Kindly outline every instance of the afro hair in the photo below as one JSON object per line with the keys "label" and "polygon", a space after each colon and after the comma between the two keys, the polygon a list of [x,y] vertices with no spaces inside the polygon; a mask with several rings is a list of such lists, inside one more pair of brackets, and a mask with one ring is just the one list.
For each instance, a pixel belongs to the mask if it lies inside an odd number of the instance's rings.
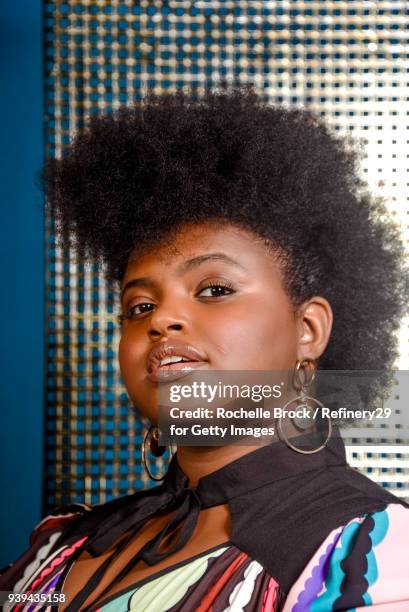
{"label": "afro hair", "polygon": [[370,194],[366,184],[359,176],[360,149],[348,138],[334,134],[325,123],[308,110],[271,105],[257,94],[252,87],[233,87],[205,92],[202,96],[181,91],[162,95],[148,94],[143,100],[109,115],[92,117],[86,126],[64,150],[61,159],[48,159],[44,174],[47,209],[57,221],[57,231],[62,247],[75,247],[80,261],[86,259],[103,265],[108,280],[121,283],[130,254],[167,239],[186,223],[222,220],[246,229],[265,239],[281,253],[286,290],[295,307],[316,294],[325,297],[333,308],[334,324],[329,344],[319,363],[322,369],[379,370],[392,365],[397,355],[397,333],[409,296],[408,279],[404,249],[398,225],[389,218],[383,200]]}

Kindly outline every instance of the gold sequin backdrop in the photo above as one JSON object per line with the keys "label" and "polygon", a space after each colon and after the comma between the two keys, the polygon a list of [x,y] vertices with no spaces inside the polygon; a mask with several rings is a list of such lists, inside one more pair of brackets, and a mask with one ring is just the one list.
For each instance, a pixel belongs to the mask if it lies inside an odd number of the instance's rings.
{"label": "gold sequin backdrop", "polygon": [[[46,119],[47,155],[59,155],[62,147],[91,114],[109,111],[143,96],[148,88],[160,93],[195,84],[203,89],[224,80],[233,83],[252,82],[275,103],[306,106],[324,117],[334,128],[364,141],[367,153],[362,170],[374,191],[387,196],[392,214],[398,218],[408,240],[408,85],[409,53],[408,42],[409,8],[406,1],[315,1],[167,0],[59,0],[45,3]],[[47,410],[45,507],[73,501],[99,503],[150,484],[142,469],[140,453],[142,425],[133,415],[115,362],[118,338],[116,297],[95,267],[75,265],[75,253],[61,252],[55,245],[53,219],[47,220]],[[409,496],[409,446],[357,447],[347,449],[351,462],[397,495]],[[401,368],[408,368],[408,323],[401,332]]]}

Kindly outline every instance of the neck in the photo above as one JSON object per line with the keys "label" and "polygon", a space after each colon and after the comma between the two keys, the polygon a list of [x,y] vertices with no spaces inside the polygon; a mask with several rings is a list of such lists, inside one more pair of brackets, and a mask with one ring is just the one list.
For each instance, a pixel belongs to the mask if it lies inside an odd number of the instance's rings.
{"label": "neck", "polygon": [[186,446],[178,447],[177,454],[177,460],[180,467],[189,479],[189,489],[197,486],[199,479],[217,470],[247,454],[260,448],[263,444],[253,445],[238,445],[235,444],[227,446]]}
{"label": "neck", "polygon": [[[280,441],[276,432],[275,435],[269,440],[260,441],[258,445],[243,445],[233,444],[225,446],[179,446],[177,450],[177,463],[189,479],[189,489],[197,486],[199,479],[219,469],[241,457],[256,450],[262,446]],[[295,429],[289,420],[287,420],[286,427],[286,435],[290,437],[300,435],[300,431]],[[315,430],[314,426],[305,430],[305,434]]]}

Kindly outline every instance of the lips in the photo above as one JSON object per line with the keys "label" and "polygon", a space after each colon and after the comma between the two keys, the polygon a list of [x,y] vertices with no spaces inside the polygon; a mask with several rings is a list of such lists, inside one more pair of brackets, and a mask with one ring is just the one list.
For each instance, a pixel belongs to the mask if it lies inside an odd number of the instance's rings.
{"label": "lips", "polygon": [[[148,378],[154,382],[168,382],[185,376],[194,369],[199,369],[207,363],[206,357],[194,347],[180,341],[176,341],[167,342],[156,345],[150,352],[147,359],[147,366]],[[161,365],[161,361],[167,358],[179,356],[185,360],[175,363],[169,363],[165,365]]]}

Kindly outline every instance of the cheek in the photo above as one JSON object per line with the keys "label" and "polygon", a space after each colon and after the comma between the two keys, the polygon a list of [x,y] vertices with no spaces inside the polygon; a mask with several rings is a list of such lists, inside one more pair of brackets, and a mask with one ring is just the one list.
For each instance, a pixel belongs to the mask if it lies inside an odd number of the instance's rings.
{"label": "cheek", "polygon": [[131,379],[138,377],[138,373],[141,373],[143,362],[143,353],[141,343],[137,342],[130,332],[127,331],[122,334],[118,348],[118,360],[122,376],[126,385],[128,385]]}
{"label": "cheek", "polygon": [[146,381],[145,376],[145,356],[146,352],[143,351],[143,343],[128,331],[121,336],[118,348],[118,359],[123,381],[133,405],[136,407],[140,414],[156,423],[156,392],[154,386]]}
{"label": "cheek", "polygon": [[219,319],[215,317],[210,319],[207,334],[209,340],[223,359],[223,363],[217,364],[220,369],[272,369],[283,370],[293,366],[297,353],[297,331],[293,314],[288,304],[275,301],[268,302],[260,297],[236,308],[234,312],[225,311],[225,315]]}

